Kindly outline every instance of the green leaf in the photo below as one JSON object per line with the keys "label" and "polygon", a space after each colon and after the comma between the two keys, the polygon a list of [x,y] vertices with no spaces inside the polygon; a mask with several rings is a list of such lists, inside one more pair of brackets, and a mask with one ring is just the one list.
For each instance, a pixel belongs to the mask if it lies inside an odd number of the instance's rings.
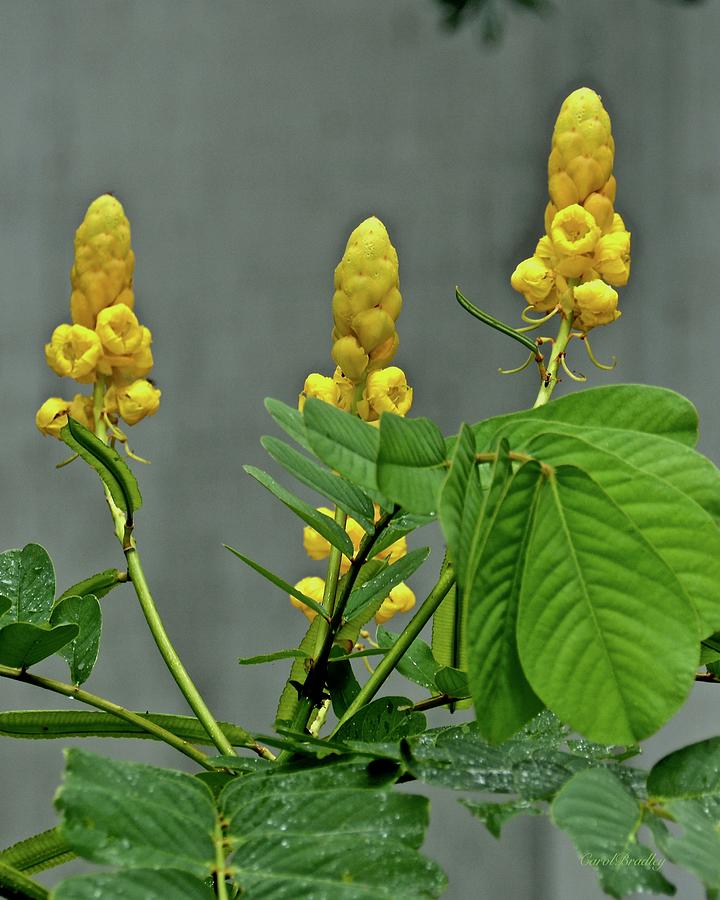
{"label": "green leaf", "polygon": [[661,838],[656,836],[659,848],[673,862],[684,867],[695,875],[710,889],[720,889],[720,818],[716,804],[711,812],[700,799],[673,799],[665,802],[664,807],[678,825],[683,829],[683,833],[678,835],[667,833]]}
{"label": "green leaf", "polygon": [[[416,638],[401,658],[396,668],[399,673],[409,680],[433,692],[436,688],[435,676],[440,666],[435,659],[429,646],[421,638]],[[391,648],[400,636],[381,625],[377,630],[376,639],[381,648]]]}
{"label": "green leaf", "polygon": [[108,446],[85,427],[69,416],[68,423],[60,432],[60,438],[76,453],[95,469],[107,488],[116,506],[122,510],[128,519],[132,521],[133,513],[142,506],[142,498],[135,477],[125,462],[114,449]]}
{"label": "green leaf", "polygon": [[0,663],[17,668],[27,668],[54,654],[74,639],[78,634],[78,625],[63,624],[52,627],[45,625],[37,625],[25,622],[15,622],[0,628]]}
{"label": "green leaf", "polygon": [[436,511],[440,489],[447,474],[447,463],[444,437],[436,425],[428,419],[423,418],[411,420],[398,416],[387,415],[381,417],[379,449],[377,460],[377,483],[381,492],[410,513],[427,515]]}
{"label": "green leaf", "polygon": [[306,605],[311,608],[323,618],[328,619],[327,611],[318,602],[299,591],[293,586],[251,559],[228,545],[222,545],[228,550],[250,567],[283,591],[299,600]]}
{"label": "green leaf", "polygon": [[302,413],[279,400],[271,398],[266,398],[264,403],[267,410],[281,429],[297,443],[309,452],[313,452],[307,437]]}
{"label": "green leaf", "polygon": [[596,866],[603,890],[611,896],[619,898],[629,893],[640,891],[668,894],[675,894],[675,889],[658,870],[661,863],[650,849],[637,842],[637,833],[642,823],[642,812],[638,801],[608,769],[596,768],[576,774],[562,787],[552,803],[551,814],[556,825],[568,833],[583,864]]}
{"label": "green leaf", "polygon": [[101,636],[102,615],[99,603],[94,595],[88,594],[84,596],[69,596],[59,601],[53,610],[50,621],[52,625],[69,624],[77,624],[79,632],[72,642],[61,649],[60,653],[68,663],[73,684],[81,684],[89,678],[98,656]]}
{"label": "green leaf", "polygon": [[345,620],[350,621],[360,618],[373,604],[376,600],[386,598],[394,587],[412,575],[423,563],[427,558],[430,552],[430,548],[416,548],[392,564],[383,568],[378,574],[366,581],[351,592],[345,614]]}
{"label": "green leaf", "polygon": [[5,597],[0,596],[0,620],[7,611],[11,609],[12,603],[10,599]]}
{"label": "green leaf", "polygon": [[541,470],[535,461],[522,466],[506,484],[504,493],[491,511],[487,526],[480,522],[481,533],[478,546],[469,565],[465,587],[468,615],[466,632],[469,688],[474,701],[480,731],[492,744],[507,739],[539,712],[543,705],[526,679],[519,659],[516,637],[518,609],[527,549],[536,504],[543,484]]}
{"label": "green leaf", "polygon": [[720,583],[720,531],[710,515],[697,502],[663,479],[636,469],[615,453],[610,453],[576,436],[553,432],[540,434],[528,442],[528,451],[554,465],[573,464],[585,469],[632,521],[675,574],[689,600],[697,611],[701,624],[700,636],[705,637],[720,628],[720,604],[717,597],[717,588]]}
{"label": "green leaf", "polygon": [[461,698],[465,698],[470,696],[468,680],[467,674],[463,671],[455,668],[446,666],[439,669],[436,675],[436,684],[438,691],[452,697]]}
{"label": "green leaf", "polygon": [[316,900],[343,900],[432,898],[440,895],[447,883],[437,865],[417,854],[427,825],[428,803],[422,796],[396,793],[375,780],[367,766],[328,764],[295,771],[278,769],[265,775],[250,775],[231,782],[220,796],[221,807],[228,824],[228,837],[236,854],[232,862],[242,897],[305,898]]}
{"label": "green leaf", "polygon": [[382,533],[373,545],[373,553],[377,555],[408,534],[419,528],[436,521],[436,515],[419,516],[411,514],[395,515],[390,521]]}
{"label": "green leaf", "polygon": [[46,889],[12,866],[0,861],[0,889],[1,895],[9,900],[46,900],[50,895]]}
{"label": "green leaf", "polygon": [[[156,736],[128,722],[110,714],[100,712],[62,709],[62,710],[17,711],[0,712],[0,735],[24,739],[47,739],[95,737],[128,738],[157,740]],[[212,745],[211,741],[201,723],[195,717],[144,712],[136,714],[195,744]],[[220,727],[232,744],[239,747],[247,746],[247,733],[242,729],[229,723],[219,722]]]}
{"label": "green leaf", "polygon": [[534,691],[548,707],[590,740],[622,744],[633,743],[653,733],[667,721],[684,700],[692,685],[699,655],[696,617],[676,578],[633,523],[588,475],[572,466],[559,467],[540,493],[522,583],[517,636],[521,665]]}
{"label": "green leaf", "polygon": [[201,879],[211,875],[215,861],[215,836],[218,830],[217,815],[209,788],[188,774],[140,764],[107,759],[78,749],[66,750],[66,767],[63,781],[54,803],[62,816],[61,833],[77,855],[96,863],[136,868],[180,869]]}
{"label": "green leaf", "polygon": [[[360,692],[360,686],[354,673],[351,663],[346,659],[342,661],[333,660],[331,656],[332,665],[328,666],[326,678],[327,686],[331,699],[333,712],[339,720]],[[339,648],[333,648],[334,652]]]}
{"label": "green leaf", "polygon": [[31,874],[61,865],[75,858],[75,854],[61,835],[57,828],[53,828],[18,842],[0,852],[0,863],[11,866],[27,874]]}
{"label": "green leaf", "polygon": [[306,652],[296,648],[291,649],[285,649],[265,654],[248,657],[242,657],[237,660],[240,665],[254,665],[267,663],[285,659],[305,659],[309,656]]}
{"label": "green leaf", "polygon": [[99,600],[120,584],[127,582],[127,574],[116,569],[112,568],[89,577],[73,585],[69,588],[57,599],[56,604],[70,596],[85,596],[91,593]]}
{"label": "green leaf", "polygon": [[244,465],[243,469],[280,500],[283,504],[297,515],[349,558],[353,558],[354,552],[353,544],[346,532],[332,519],[319,511],[284,488],[265,472],[252,466]]}
{"label": "green leaf", "polygon": [[96,900],[100,898],[130,900],[214,900],[216,895],[209,885],[187,873],[168,868],[161,871],[146,869],[75,876],[64,880],[53,891],[51,900]]}
{"label": "green leaf", "polygon": [[[298,692],[295,684],[304,682],[307,671],[307,659],[295,659],[292,664],[290,673],[280,697],[275,719],[275,725],[292,722],[299,704]],[[310,624],[302,640],[299,645],[299,649],[311,657],[315,651],[317,636],[320,627],[321,619],[317,616]]]}
{"label": "green leaf", "polygon": [[35,544],[28,544],[22,550],[16,549],[6,551],[0,555],[0,597],[10,601],[10,607],[0,619],[0,625],[10,622],[29,622],[39,624],[48,622],[52,608],[55,589],[55,577],[53,565],[47,552],[42,546]]}
{"label": "green leaf", "polygon": [[668,389],[652,386],[627,384],[592,388],[554,400],[540,407],[488,419],[474,426],[478,445],[484,449],[491,447],[495,434],[509,422],[530,418],[547,422],[558,422],[586,427],[593,426],[660,436],[693,448],[698,440],[698,412],[691,402],[681,395]]}
{"label": "green leaf", "polygon": [[347,741],[377,742],[398,740],[424,731],[427,724],[425,714],[411,711],[412,701],[406,698],[391,696],[376,699],[362,707],[340,727],[334,737],[338,742]]}
{"label": "green leaf", "polygon": [[647,788],[650,796],[660,801],[667,798],[690,799],[698,799],[703,798],[720,800],[720,737],[714,737],[684,747],[662,758],[652,769],[648,777]]}
{"label": "green leaf", "polygon": [[503,803],[491,802],[480,803],[462,798],[458,801],[476,818],[483,822],[490,833],[496,838],[500,838],[503,825],[508,821],[518,815],[542,815],[542,810],[527,800],[508,801]]}
{"label": "green leaf", "polygon": [[376,471],[376,463],[379,446],[379,433],[377,429],[355,417],[315,398],[309,398],[305,403],[303,415],[307,436],[312,449],[324,463],[344,476],[352,482],[376,495],[379,490]]}
{"label": "green leaf", "polygon": [[272,437],[263,437],[260,442],[273,459],[304,484],[318,492],[355,519],[367,533],[372,533],[374,526],[374,508],[372,502],[363,491],[348,481],[330,472],[313,460],[309,459],[284,442]]}
{"label": "green leaf", "polygon": [[432,654],[439,664],[456,668],[462,668],[466,663],[462,638],[463,612],[459,593],[456,585],[453,585],[433,616],[432,633]]}

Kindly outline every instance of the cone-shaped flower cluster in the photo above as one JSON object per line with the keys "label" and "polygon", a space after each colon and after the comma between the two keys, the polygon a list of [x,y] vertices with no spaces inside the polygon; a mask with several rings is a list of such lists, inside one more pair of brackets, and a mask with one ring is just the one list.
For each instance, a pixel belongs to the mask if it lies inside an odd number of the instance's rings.
{"label": "cone-shaped flower cluster", "polygon": [[[391,619],[396,613],[409,611],[415,604],[415,595],[407,585],[402,582],[390,591],[375,616],[376,623],[381,624]],[[305,526],[303,536],[303,542],[307,555],[314,560],[324,560],[329,556],[331,548],[329,542],[310,526]],[[303,579],[295,585],[296,589],[318,602],[322,602],[325,582],[319,577],[309,577]],[[387,561],[391,565],[407,553],[407,545],[405,537],[401,538],[375,556],[375,559]],[[365,532],[353,518],[349,517],[346,524],[346,530],[357,553]],[[315,618],[316,612],[294,597],[290,596],[290,602],[311,620]],[[344,575],[350,567],[351,560],[342,555],[339,572]],[[319,506],[318,511],[332,518],[333,510]],[[376,519],[380,517],[380,508],[376,505],[375,509]]]}
{"label": "cone-shaped flower cluster", "polygon": [[614,148],[610,120],[599,96],[589,88],[582,88],[575,91],[564,101],[554,129],[548,167],[550,201],[545,212],[545,235],[540,239],[533,256],[518,265],[511,278],[512,287],[523,295],[529,306],[541,312],[548,312],[559,306],[568,314],[572,312],[574,326],[584,333],[599,325],[609,324],[619,317],[617,287],[627,284],[630,270],[630,236],[621,217],[614,209],[616,184],[613,174]]}
{"label": "cone-shaped flower cluster", "polygon": [[[381,414],[386,413],[405,416],[411,408],[413,393],[402,370],[390,364],[400,344],[395,324],[402,307],[397,253],[382,222],[377,217],[370,217],[361,223],[350,235],[342,258],[335,270],[332,307],[334,324],[332,335],[332,356],[337,366],[332,377],[312,372],[306,379],[298,404],[301,412],[307,398],[319,398],[378,427]],[[415,597],[411,589],[401,583],[391,590],[375,617],[377,624],[387,621],[398,612],[404,612],[414,607]],[[304,531],[304,546],[311,559],[324,560],[330,555],[330,546],[327,540],[309,526]],[[297,583],[296,588],[310,598],[322,602],[325,584],[320,577],[308,577]],[[406,540],[402,537],[375,558],[393,561],[407,553]],[[346,530],[357,553],[364,531],[354,519],[348,517]],[[290,601],[312,621],[316,613],[292,595]],[[348,571],[351,561],[343,555],[340,567],[341,575]],[[322,507],[318,510],[332,519],[333,510]],[[376,506],[376,519],[381,514]]]}
{"label": "cone-shaped flower cluster", "polygon": [[[75,258],[70,275],[72,290],[70,304],[72,323],[58,325],[45,348],[46,362],[56,374],[74,379],[81,384],[92,384],[103,378],[109,388],[104,397],[103,414],[112,425],[121,417],[129,426],[157,412],[161,392],[146,378],[153,366],[151,331],[139,323],[133,310],[134,300],[132,281],[135,260],[130,239],[130,225],[122,206],[112,195],[104,194],[91,203],[75,237]],[[57,437],[69,414],[90,429],[94,426],[93,397],[79,393],[70,401],[54,396],[45,402],[36,415],[36,423],[41,432]]]}
{"label": "cone-shaped flower cluster", "polygon": [[308,376],[298,402],[301,410],[307,397],[316,397],[346,411],[354,412],[366,421],[377,424],[382,411],[405,415],[412,405],[412,391],[402,370],[390,364],[398,348],[399,340],[395,324],[402,307],[397,253],[382,222],[377,217],[370,217],[362,222],[350,235],[342,258],[335,270],[332,306],[333,314],[332,355],[337,367],[332,378],[315,373]]}

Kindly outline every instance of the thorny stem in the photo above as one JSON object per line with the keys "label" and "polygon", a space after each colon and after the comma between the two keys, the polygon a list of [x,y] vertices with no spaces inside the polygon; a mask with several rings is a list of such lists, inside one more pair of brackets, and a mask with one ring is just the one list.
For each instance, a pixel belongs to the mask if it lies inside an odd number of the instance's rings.
{"label": "thorny stem", "polygon": [[343,723],[371,700],[394,669],[399,661],[430,619],[455,582],[455,574],[452,566],[448,565],[435,586],[416,614],[387,653],[382,658],[371,676],[342,716],[330,737],[334,735]]}
{"label": "thorny stem", "polygon": [[83,690],[78,686],[31,674],[22,669],[0,665],[0,676],[44,688],[87,704],[133,724],[163,741],[210,771],[216,771],[210,763],[208,756],[183,739],[149,720],[106,699]]}

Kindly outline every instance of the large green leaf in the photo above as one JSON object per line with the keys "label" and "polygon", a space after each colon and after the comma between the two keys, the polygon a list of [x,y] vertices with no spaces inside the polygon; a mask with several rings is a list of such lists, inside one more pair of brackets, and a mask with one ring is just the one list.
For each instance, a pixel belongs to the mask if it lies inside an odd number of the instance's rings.
{"label": "large green leaf", "polygon": [[376,471],[376,463],[379,446],[379,433],[376,428],[318,399],[309,398],[304,405],[303,417],[307,436],[312,449],[323,462],[356,484],[376,495],[379,490]]}
{"label": "large green leaf", "polygon": [[534,691],[548,707],[588,738],[608,743],[630,744],[653,733],[667,721],[684,700],[693,683],[699,655],[697,617],[674,574],[639,531],[633,522],[584,471],[564,465],[548,480],[538,500],[521,592],[518,626],[518,647],[523,669]]}
{"label": "large green leaf", "polygon": [[55,577],[53,565],[45,549],[41,545],[31,543],[21,549],[12,549],[0,554],[0,596],[10,601],[10,609],[0,617],[0,625],[15,622],[47,623],[53,606],[55,587]]}
{"label": "large green leaf", "polygon": [[178,869],[200,878],[210,876],[215,862],[215,842],[219,830],[217,813],[211,793],[205,785],[190,775],[140,764],[111,760],[77,749],[66,750],[66,767],[63,782],[54,802],[62,817],[61,834],[77,854],[93,862],[132,868]]}
{"label": "large green leaf", "polygon": [[661,436],[690,447],[696,446],[698,434],[698,422],[697,411],[691,402],[676,392],[660,387],[630,384],[622,384],[588,389],[556,399],[541,407],[496,417],[478,423],[474,428],[480,446],[485,449],[490,447],[498,430],[518,419],[532,418],[538,420],[584,426],[598,425],[603,427]]}
{"label": "large green leaf", "polygon": [[528,443],[529,452],[554,465],[575,464],[591,474],[593,478],[633,522],[656,551],[673,571],[699,616],[701,627],[700,636],[705,637],[720,629],[720,531],[710,515],[695,501],[665,480],[635,468],[615,453],[608,452],[576,436],[553,432],[540,434]]}
{"label": "large green leaf", "polygon": [[161,871],[145,869],[75,876],[64,880],[55,888],[51,895],[51,900],[97,900],[102,897],[108,900],[177,900],[215,900],[216,894],[209,885],[187,873],[168,868]]}
{"label": "large green leaf", "polygon": [[55,653],[75,639],[78,634],[78,626],[74,624],[63,624],[52,627],[48,625],[37,625],[25,622],[19,622],[6,625],[0,629],[0,664],[18,668],[28,668]]}
{"label": "large green leaf", "polygon": [[475,706],[478,724],[482,734],[493,743],[507,739],[542,708],[542,704],[528,683],[519,660],[516,637],[518,609],[529,536],[531,531],[535,506],[542,487],[542,476],[538,463],[531,462],[522,466],[508,483],[503,495],[493,509],[471,570],[467,572],[467,629],[466,633],[469,687]]}
{"label": "large green leaf", "polygon": [[382,493],[410,513],[425,515],[435,512],[441,486],[447,474],[447,463],[444,437],[437,426],[427,418],[411,420],[399,416],[385,415],[380,420],[380,438],[377,462],[377,484]]}
{"label": "large green leaf", "polygon": [[595,866],[604,891],[611,896],[621,898],[627,894],[640,891],[674,895],[675,889],[659,871],[661,863],[651,850],[637,841],[637,833],[642,823],[642,812],[639,802],[608,769],[596,768],[577,773],[559,791],[552,804],[552,817],[556,825],[567,832],[574,844],[583,865]]}
{"label": "large green leaf", "polygon": [[686,746],[664,757],[653,767],[648,777],[647,787],[649,796],[661,801],[667,798],[720,800],[720,737],[715,737]]}
{"label": "large green leaf", "polygon": [[369,742],[396,741],[407,736],[420,733],[425,730],[427,724],[424,714],[411,711],[412,702],[405,697],[392,697],[378,698],[363,706],[340,727],[333,738],[338,741],[356,741]]}
{"label": "large green leaf", "polygon": [[[406,678],[415,683],[431,691],[436,690],[435,677],[440,665],[434,657],[430,648],[421,638],[416,638],[402,656],[396,667],[397,671]],[[380,625],[377,630],[377,642],[381,648],[391,648],[400,636],[400,633],[395,633]]]}
{"label": "large green leaf", "polygon": [[245,465],[244,470],[254,478],[282,502],[287,507],[329,541],[331,545],[336,547],[349,558],[353,558],[354,550],[352,542],[344,529],[328,516],[322,513],[283,487],[267,473],[253,466]]}
{"label": "large green leaf", "polygon": [[60,438],[98,473],[110,494],[116,506],[131,520],[134,512],[142,506],[142,499],[136,479],[126,463],[115,450],[107,445],[81,424],[69,416],[68,423],[60,432]]}
{"label": "large green leaf", "polygon": [[319,464],[296,450],[284,442],[272,437],[263,437],[260,442],[273,459],[301,482],[330,500],[337,506],[355,519],[367,533],[373,533],[374,511],[373,503],[363,491],[342,477],[335,475]]}
{"label": "large green leaf", "polygon": [[220,805],[228,824],[228,837],[235,855],[231,862],[235,880],[248,900],[271,897],[280,900],[358,900],[390,898],[404,900],[438,897],[445,888],[445,878],[437,865],[417,854],[427,825],[427,799],[416,795],[395,793],[375,780],[364,765],[326,765],[295,771],[276,771],[266,775],[251,775],[233,781],[221,792]]}
{"label": "large green leaf", "polygon": [[88,679],[97,660],[99,651],[102,623],[102,615],[99,603],[94,595],[87,594],[83,596],[67,596],[54,607],[51,617],[51,624],[74,624],[78,626],[78,633],[71,643],[62,648],[60,652],[69,665],[72,683],[81,684]]}

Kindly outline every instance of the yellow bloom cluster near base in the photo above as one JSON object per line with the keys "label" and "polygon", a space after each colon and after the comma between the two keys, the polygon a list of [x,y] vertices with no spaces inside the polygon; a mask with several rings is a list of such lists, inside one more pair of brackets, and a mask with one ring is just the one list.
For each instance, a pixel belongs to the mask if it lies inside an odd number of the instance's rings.
{"label": "yellow bloom cluster near base", "polygon": [[[58,325],[45,347],[45,357],[48,365],[58,376],[71,378],[81,384],[94,384],[102,377],[109,388],[105,396],[102,414],[112,426],[121,418],[129,426],[156,413],[159,407],[161,392],[146,377],[154,366],[151,348],[152,336],[148,328],[140,324],[134,311],[133,275],[135,259],[131,244],[130,224],[119,201],[106,193],[93,201],[75,235],[75,258],[70,277],[72,290],[70,302],[71,322]],[[93,400],[90,395],[76,394],[72,401],[52,396],[37,412],[36,425],[42,433],[57,437],[69,414],[90,429],[94,428]]]}
{"label": "yellow bloom cluster near base", "polygon": [[559,307],[565,315],[572,315],[572,325],[584,333],[597,326],[609,324],[619,317],[617,288],[627,284],[630,272],[630,236],[620,215],[615,211],[616,181],[613,175],[614,147],[610,119],[599,96],[588,87],[573,92],[563,103],[555,125],[548,165],[548,183],[550,199],[545,212],[545,234],[538,243],[533,256],[521,262],[512,274],[511,286],[523,295],[528,306],[544,314]]}

